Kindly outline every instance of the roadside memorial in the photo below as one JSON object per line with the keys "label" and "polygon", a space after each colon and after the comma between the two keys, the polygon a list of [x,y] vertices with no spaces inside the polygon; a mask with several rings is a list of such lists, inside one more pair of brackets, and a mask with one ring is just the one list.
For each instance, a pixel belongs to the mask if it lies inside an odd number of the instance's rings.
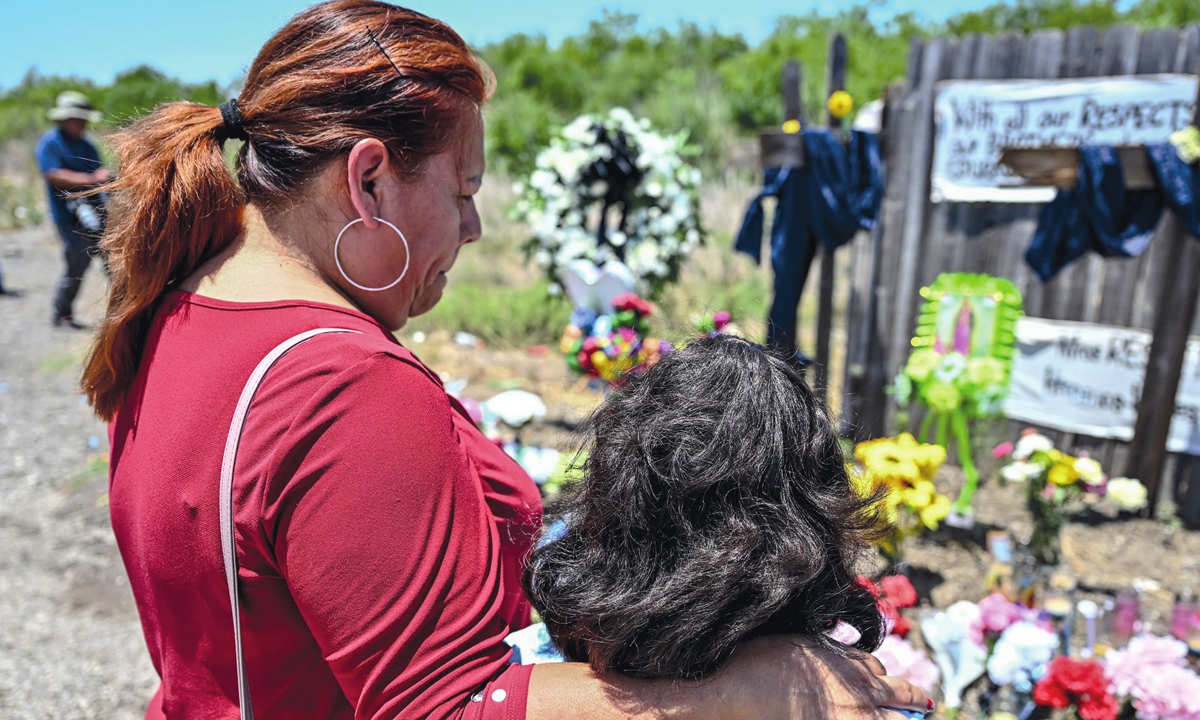
{"label": "roadside memorial", "polygon": [[1009,280],[984,275],[954,273],[940,275],[933,284],[921,290],[921,296],[925,299],[912,343],[914,350],[896,378],[894,390],[898,404],[903,407],[914,399],[927,410],[920,429],[919,440],[926,441],[932,428],[935,442],[946,448],[953,439],[966,480],[953,509],[962,522],[969,522],[971,501],[979,479],[972,453],[970,426],[972,421],[999,415],[1008,394],[1016,325],[1023,312],[1021,295]]}
{"label": "roadside memorial", "polygon": [[706,232],[701,223],[698,203],[699,171],[686,160],[694,151],[686,143],[686,133],[663,135],[654,131],[648,120],[636,118],[625,108],[615,108],[605,115],[584,114],[563,128],[537,156],[535,169],[515,187],[519,196],[512,215],[527,224],[532,235],[525,246],[526,254],[546,273],[552,294],[563,292],[567,269],[576,260],[587,260],[604,272],[610,263],[621,262],[636,283],[630,291],[652,299],[667,285],[677,280],[682,261],[705,240]]}
{"label": "roadside memorial", "polygon": [[[887,89],[881,134],[886,175],[885,198],[878,220],[880,242],[854,241],[849,312],[845,394],[841,404],[843,429],[858,439],[896,434],[904,417],[883,387],[904,367],[911,352],[911,331],[923,301],[916,291],[944,272],[973,272],[1009,279],[1020,292],[1030,321],[1087,323],[1121,332],[1147,332],[1160,341],[1137,381],[1103,388],[1133,402],[1125,432],[1091,433],[1078,422],[1086,411],[1074,398],[1061,395],[1066,421],[1050,422],[1056,406],[1042,403],[1042,421],[1016,414],[1008,425],[989,424],[986,445],[1014,439],[1026,422],[1038,422],[1065,453],[1087,450],[1115,474],[1142,479],[1151,497],[1145,513],[1154,516],[1158,499],[1170,501],[1189,528],[1200,522],[1200,456],[1181,454],[1190,412],[1174,368],[1186,352],[1187,336],[1200,334],[1193,284],[1199,284],[1200,244],[1182,241],[1191,211],[1179,217],[1167,195],[1180,196],[1200,154],[1200,130],[1192,130],[1200,62],[1200,24],[1149,29],[1120,25],[914,39],[904,81]],[[1128,234],[1107,233],[1117,241],[1103,254],[1087,251],[1105,244],[1089,235],[1086,216],[1062,224],[1069,242],[1045,242],[1029,255],[1040,215],[1059,190],[1076,190],[1083,154],[1079,147],[1109,146],[1114,155],[1093,163],[1092,186],[1109,191],[1119,176],[1125,198],[1099,213]],[[1043,379],[1024,373],[1012,406],[1029,408],[1033,390],[1047,400]],[[1059,391],[1102,384],[1099,377],[1058,373]],[[1159,223],[1139,198],[1143,190],[1158,194],[1149,200],[1168,210]],[[1096,427],[1115,428],[1107,407]],[[1148,146],[1157,147],[1159,174],[1155,175]],[[1157,189],[1170,174],[1171,193]],[[1066,370],[1084,371],[1083,363],[1071,363]]]}

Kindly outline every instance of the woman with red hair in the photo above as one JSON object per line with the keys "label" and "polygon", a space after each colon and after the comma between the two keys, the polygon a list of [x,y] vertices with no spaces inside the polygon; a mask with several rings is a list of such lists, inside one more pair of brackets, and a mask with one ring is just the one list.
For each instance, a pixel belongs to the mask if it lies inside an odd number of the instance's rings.
{"label": "woman with red hair", "polygon": [[[112,520],[161,687],[146,716],[177,718],[376,718],[883,717],[881,706],[925,708],[925,696],[861,655],[842,657],[784,637],[749,642],[719,676],[703,684],[673,684],[592,673],[585,664],[513,665],[503,637],[530,621],[530,606],[520,588],[521,564],[541,526],[541,506],[536,488],[520,468],[481,436],[438,379],[391,334],[438,302],[459,251],[482,235],[474,200],[484,172],[481,108],[490,91],[490,73],[452,29],[421,14],[372,0],[339,0],[311,7],[291,20],[259,51],[238,97],[217,108],[184,102],[165,105],[115,138],[119,164],[103,246],[111,265],[112,293],[82,380],[94,409],[110,423]],[[224,142],[240,139],[234,175],[224,164]]]}

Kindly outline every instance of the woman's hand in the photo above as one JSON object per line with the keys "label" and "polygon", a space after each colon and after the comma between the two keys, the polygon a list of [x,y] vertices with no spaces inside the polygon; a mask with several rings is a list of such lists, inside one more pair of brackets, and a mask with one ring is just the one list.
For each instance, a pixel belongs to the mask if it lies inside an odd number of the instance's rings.
{"label": "woman's hand", "polygon": [[750,708],[748,717],[796,720],[845,719],[901,720],[901,716],[884,708],[892,708],[926,712],[930,701],[922,690],[901,679],[887,676],[882,664],[871,655],[850,648],[848,658],[816,646],[808,639],[797,636],[767,636],[745,643],[720,675],[712,681],[722,686],[722,695],[730,698],[733,705]]}
{"label": "woman's hand", "polygon": [[531,679],[527,709],[527,719],[570,718],[577,720],[660,719],[686,720],[902,720],[902,716],[885,708],[927,711],[928,699],[922,690],[903,680],[886,676],[883,667],[873,656],[853,650],[848,658],[817,647],[809,640],[796,636],[768,636],[746,642],[720,673],[703,682],[649,681],[613,675],[597,676],[580,663],[553,663],[535,666]]}

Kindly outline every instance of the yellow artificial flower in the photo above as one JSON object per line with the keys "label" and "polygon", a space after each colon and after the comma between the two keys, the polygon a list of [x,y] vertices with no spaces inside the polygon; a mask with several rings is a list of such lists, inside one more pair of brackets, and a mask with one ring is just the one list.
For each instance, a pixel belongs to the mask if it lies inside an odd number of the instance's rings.
{"label": "yellow artificial flower", "polygon": [[930,375],[941,360],[941,355],[929,348],[923,348],[913,351],[907,361],[904,371],[914,382],[921,383],[928,379]]}
{"label": "yellow artificial flower", "polygon": [[937,494],[936,489],[932,482],[925,480],[919,480],[912,488],[904,491],[904,500],[906,504],[915,509],[925,508],[935,501],[934,499]]}
{"label": "yellow artificial flower", "polygon": [[944,520],[948,515],[951,507],[951,503],[948,497],[944,495],[938,494],[929,505],[919,511],[919,516],[923,524],[931,530],[936,530],[940,521]]}
{"label": "yellow artificial flower", "polygon": [[859,443],[854,450],[856,460],[861,463],[875,484],[886,482],[896,488],[911,487],[921,480],[931,481],[938,469],[945,460],[945,449],[939,446],[919,443],[910,433],[903,433],[895,438],[883,438]]}
{"label": "yellow artificial flower", "polygon": [[923,389],[922,394],[928,406],[932,411],[942,414],[950,414],[959,408],[962,402],[961,393],[954,384],[935,379]]}
{"label": "yellow artificial flower", "polygon": [[1006,370],[1004,365],[1000,360],[990,357],[980,357],[969,360],[966,371],[967,381],[974,385],[981,387],[987,385],[1003,384],[1006,379]]}
{"label": "yellow artificial flower", "polygon": [[867,471],[847,462],[846,470],[850,480],[852,487],[859,496],[864,497],[869,497],[875,490],[876,482]]}
{"label": "yellow artificial flower", "polygon": [[1048,473],[1047,479],[1050,484],[1061,486],[1069,486],[1079,480],[1080,476],[1076,466],[1076,459],[1058,450],[1052,450],[1047,453],[1054,462]]}
{"label": "yellow artificial flower", "polygon": [[853,108],[853,100],[851,95],[843,90],[839,90],[832,93],[828,99],[827,104],[827,109],[832,117],[841,119],[849,115]]}

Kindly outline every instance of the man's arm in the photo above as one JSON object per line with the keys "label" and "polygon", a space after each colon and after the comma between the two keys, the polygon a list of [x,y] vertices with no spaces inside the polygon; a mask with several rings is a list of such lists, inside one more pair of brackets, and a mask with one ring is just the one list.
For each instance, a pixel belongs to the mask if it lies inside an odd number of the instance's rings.
{"label": "man's arm", "polygon": [[63,168],[48,169],[43,173],[48,183],[55,188],[71,191],[83,189],[106,182],[111,179],[111,174],[107,169],[101,168],[89,173],[70,170]]}

